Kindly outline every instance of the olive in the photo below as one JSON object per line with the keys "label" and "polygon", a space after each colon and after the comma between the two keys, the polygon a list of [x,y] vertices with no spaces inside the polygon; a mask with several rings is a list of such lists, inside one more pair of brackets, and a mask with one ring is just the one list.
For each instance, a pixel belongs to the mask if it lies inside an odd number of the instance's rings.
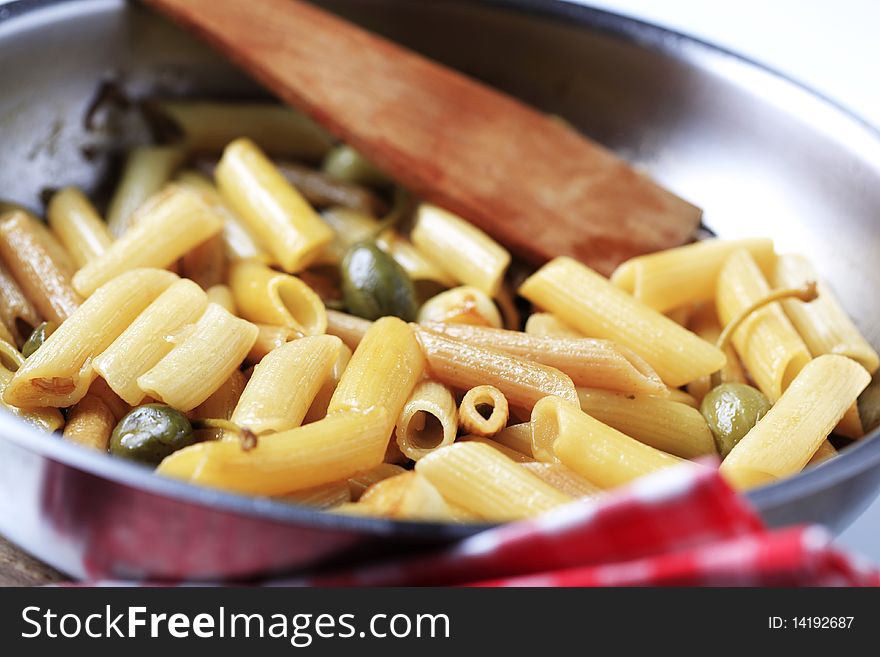
{"label": "olive", "polygon": [[724,383],[711,390],[702,401],[701,411],[714,437],[717,449],[722,458],[726,457],[734,447],[771,408],[771,404],[764,394],[752,386],[738,383]]}
{"label": "olive", "polygon": [[880,376],[877,376],[862,393],[858,400],[858,408],[864,431],[867,433],[880,426]]}
{"label": "olive", "polygon": [[130,410],[119,422],[113,430],[110,441],[110,451],[113,455],[151,465],[158,465],[165,457],[182,448],[193,444],[196,440],[192,425],[182,413],[166,405],[160,404],[146,404]]}
{"label": "olive", "polygon": [[22,347],[21,353],[24,358],[27,358],[35,352],[55,330],[57,326],[54,322],[46,321],[38,325],[32,332]]}
{"label": "olive", "polygon": [[323,166],[324,172],[337,180],[372,187],[388,187],[392,181],[381,171],[352,148],[346,145],[342,145],[329,152],[324,161]]}
{"label": "olive", "polygon": [[371,320],[390,315],[398,317],[406,321],[414,321],[417,310],[413,283],[403,268],[389,255],[383,251],[373,242],[358,242],[347,251],[341,264],[341,284],[344,304],[350,313]]}

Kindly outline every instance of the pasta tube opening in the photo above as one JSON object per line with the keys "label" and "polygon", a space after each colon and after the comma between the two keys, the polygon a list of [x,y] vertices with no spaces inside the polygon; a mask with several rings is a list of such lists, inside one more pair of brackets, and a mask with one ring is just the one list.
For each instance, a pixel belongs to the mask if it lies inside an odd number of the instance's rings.
{"label": "pasta tube opening", "polygon": [[509,410],[507,399],[499,389],[489,385],[482,385],[470,389],[463,397],[459,411],[459,421],[463,430],[467,433],[485,437],[490,437],[500,432],[507,425]]}
{"label": "pasta tube opening", "polygon": [[454,397],[448,387],[433,381],[422,381],[414,389],[402,410],[396,426],[396,441],[402,453],[411,459],[418,460],[437,448],[450,444],[455,441],[457,425],[457,414]]}

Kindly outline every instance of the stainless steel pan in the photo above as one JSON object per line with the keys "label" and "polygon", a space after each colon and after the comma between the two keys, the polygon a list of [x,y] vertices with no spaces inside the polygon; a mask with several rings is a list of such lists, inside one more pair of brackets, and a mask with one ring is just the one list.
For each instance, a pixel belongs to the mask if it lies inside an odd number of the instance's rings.
{"label": "stainless steel pan", "polygon": [[[876,266],[880,243],[880,134],[831,102],[754,63],[704,43],[635,21],[550,0],[411,2],[403,0],[334,0],[321,3],[375,30],[560,115],[647,169],[669,187],[705,208],[707,224],[723,236],[770,235],[782,250],[800,250],[814,259],[874,345],[880,343],[880,267]],[[5,414],[0,417],[0,532],[37,556],[73,576],[192,578],[242,577],[307,567],[329,559],[346,560],[434,546],[474,533],[478,528],[338,517],[270,501],[225,494],[155,477],[147,470],[34,433]],[[89,133],[81,125],[86,108],[103,76],[116,75],[134,93],[226,97],[254,96],[261,91],[212,52],[141,8],[118,0],[22,1],[0,6],[0,195],[39,209],[42,188],[73,183],[92,190],[112,165],[112,158],[93,155],[116,137]],[[749,495],[769,523],[820,522],[841,530],[871,501],[880,484],[880,440],[865,439],[829,463]]]}

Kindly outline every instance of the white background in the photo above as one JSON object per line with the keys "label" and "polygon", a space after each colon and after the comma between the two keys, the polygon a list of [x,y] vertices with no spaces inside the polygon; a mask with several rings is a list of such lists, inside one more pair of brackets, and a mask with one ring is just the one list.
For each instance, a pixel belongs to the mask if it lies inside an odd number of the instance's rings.
{"label": "white background", "polygon": [[[880,65],[880,0],[740,0],[736,2],[712,0],[569,0],[632,16],[702,38],[746,55],[793,77],[840,103],[875,125],[880,125],[880,77],[877,70]],[[880,498],[840,538],[841,543],[880,564]]]}

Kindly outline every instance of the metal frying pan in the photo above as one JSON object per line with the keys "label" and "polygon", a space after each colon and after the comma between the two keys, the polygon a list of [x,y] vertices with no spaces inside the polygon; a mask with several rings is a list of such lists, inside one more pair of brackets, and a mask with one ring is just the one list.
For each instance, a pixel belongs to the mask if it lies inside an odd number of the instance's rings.
{"label": "metal frying pan", "polygon": [[[756,64],[696,40],[632,20],[551,0],[408,2],[404,0],[330,0],[320,4],[563,117],[653,173],[662,183],[706,209],[706,224],[724,237],[768,235],[784,250],[796,250],[811,256],[873,344],[880,344],[880,269],[875,264],[880,245],[880,134],[829,101]],[[277,502],[222,493],[156,477],[147,470],[33,432],[5,413],[0,416],[0,532],[43,560],[74,576],[190,578],[243,577],[305,567],[330,559],[350,559],[439,545],[471,534],[480,528],[332,516]],[[260,90],[206,48],[143,9],[120,0],[23,0],[0,7],[0,158],[0,195],[38,209],[41,189],[71,183],[93,191],[113,164],[106,145],[132,138],[86,132],[81,122],[100,79],[113,74],[134,94],[240,97],[259,95]],[[880,487],[880,440],[866,438],[836,459],[793,478],[749,494],[770,525],[818,521],[840,531],[866,506]]]}

